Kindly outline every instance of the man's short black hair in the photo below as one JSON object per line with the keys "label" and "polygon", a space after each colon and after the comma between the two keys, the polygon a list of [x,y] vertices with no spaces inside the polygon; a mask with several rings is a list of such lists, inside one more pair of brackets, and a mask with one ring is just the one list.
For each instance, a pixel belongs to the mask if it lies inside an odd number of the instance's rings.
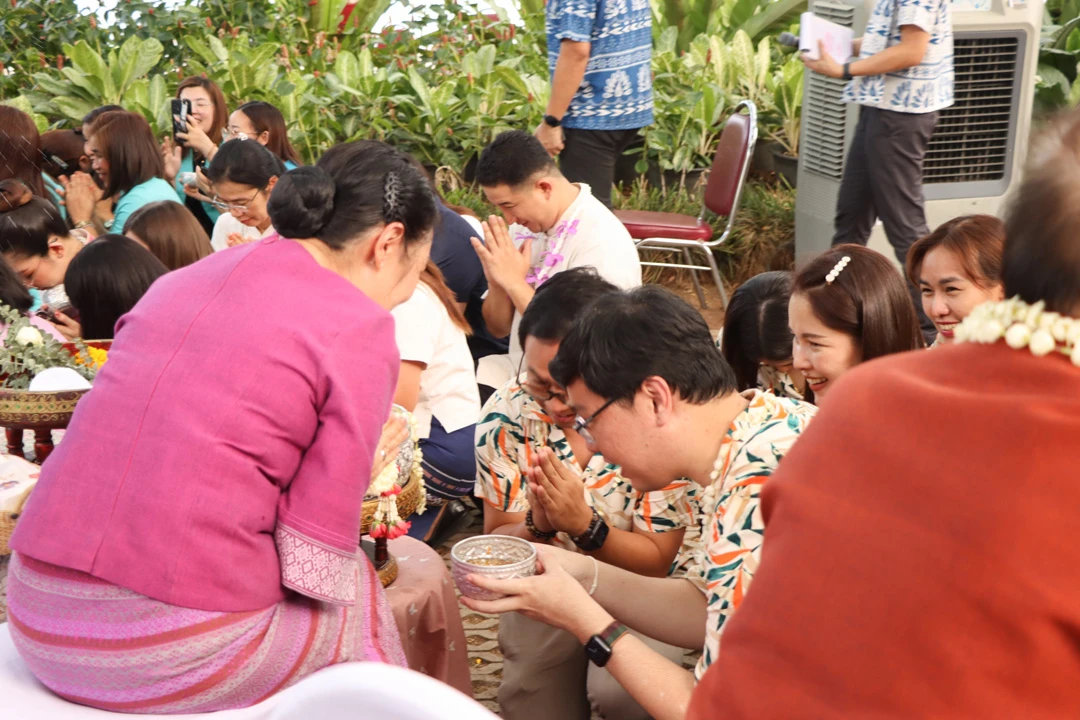
{"label": "man's short black hair", "polygon": [[570,331],[574,323],[589,304],[601,296],[619,291],[618,287],[600,277],[593,267],[578,267],[558,273],[541,285],[524,311],[518,330],[519,344],[524,347],[526,338],[530,336],[547,341],[562,340]]}
{"label": "man's short black hair", "polygon": [[477,165],[476,180],[482,187],[493,187],[504,184],[513,187],[518,187],[538,173],[545,171],[558,173],[556,165],[541,143],[531,134],[523,131],[515,130],[501,133],[482,151]]}
{"label": "man's short black hair", "polygon": [[562,342],[548,370],[555,382],[564,387],[580,377],[591,391],[608,400],[627,401],[633,398],[646,378],[659,375],[685,401],[701,404],[737,390],[736,378],[717,348],[708,325],[696,310],[676,295],[658,286],[648,285],[633,290],[607,294],[594,301],[579,318]]}

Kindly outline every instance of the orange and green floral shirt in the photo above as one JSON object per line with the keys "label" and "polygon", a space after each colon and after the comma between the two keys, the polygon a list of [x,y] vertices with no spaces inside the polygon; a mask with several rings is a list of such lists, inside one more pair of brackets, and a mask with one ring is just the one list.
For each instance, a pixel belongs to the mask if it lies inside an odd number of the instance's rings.
{"label": "orange and green floral shirt", "polygon": [[708,612],[706,644],[694,673],[699,680],[719,652],[721,633],[726,622],[742,601],[759,564],[764,528],[759,500],[762,487],[817,411],[815,406],[757,390],[743,392],[750,405],[732,423],[723,442],[718,460],[720,474],[703,493],[700,502],[705,521],[700,553],[693,561],[686,577],[706,595]]}
{"label": "orange and green floral shirt", "polygon": [[[481,420],[476,427],[476,456],[477,466],[476,495],[503,512],[518,513],[528,511],[527,484],[521,469],[528,466],[540,448],[546,446],[552,448],[558,458],[569,466],[579,467],[563,430],[553,423],[536,400],[521,386],[519,380],[514,380],[492,395],[481,412]],[[689,480],[680,480],[659,491],[639,492],[622,476],[619,466],[608,462],[600,454],[594,454],[584,469],[585,498],[610,527],[626,531],[665,532],[687,528],[683,543],[669,573],[677,577],[683,576],[691,562],[700,552],[702,516],[698,502],[699,488]],[[555,541],[561,547],[576,551],[576,546],[568,536],[560,532]]]}

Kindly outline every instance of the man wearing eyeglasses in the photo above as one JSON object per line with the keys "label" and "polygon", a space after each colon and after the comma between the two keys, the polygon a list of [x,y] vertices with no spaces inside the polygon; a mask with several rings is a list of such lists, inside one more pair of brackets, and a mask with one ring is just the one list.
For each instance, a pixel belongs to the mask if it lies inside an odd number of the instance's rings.
{"label": "man wearing eyeglasses", "polygon": [[[483,409],[477,429],[477,496],[484,499],[485,532],[512,535],[569,549],[642,575],[661,577],[684,574],[700,533],[696,499],[689,481],[676,482],[650,492],[636,491],[619,467],[590,448],[588,420],[575,417],[563,388],[552,380],[547,367],[576,318],[595,299],[618,290],[588,267],[565,270],[541,285],[522,316],[519,334],[525,352],[519,377],[494,394]],[[589,668],[578,641],[570,634],[519,615],[506,615],[500,624],[499,639],[504,658],[503,681],[498,694],[502,716],[508,720],[589,719],[594,704],[604,717],[632,720],[649,717],[607,673],[599,668]],[[681,664],[684,650],[647,640],[652,649]]]}
{"label": "man wearing eyeglasses", "polygon": [[[647,286],[626,292],[609,293],[595,300],[564,338],[550,368],[552,378],[563,386],[591,450],[602,451],[609,461],[619,462],[637,491],[664,487],[674,477],[689,477],[700,489],[705,526],[700,552],[684,579],[644,577],[606,562],[594,567],[589,559],[554,548],[540,548],[541,575],[509,581],[470,577],[477,585],[506,596],[494,601],[462,600],[475,611],[525,613],[571,633],[585,648],[589,660],[610,672],[651,717],[661,720],[683,720],[696,682],[717,655],[725,622],[736,612],[756,573],[765,534],[759,498],[765,483],[817,411],[812,405],[755,390],[739,394],[734,374],[716,348],[707,325],[696,310],[663,288]],[[628,626],[655,639],[704,650],[694,674],[667,659],[626,630]]]}

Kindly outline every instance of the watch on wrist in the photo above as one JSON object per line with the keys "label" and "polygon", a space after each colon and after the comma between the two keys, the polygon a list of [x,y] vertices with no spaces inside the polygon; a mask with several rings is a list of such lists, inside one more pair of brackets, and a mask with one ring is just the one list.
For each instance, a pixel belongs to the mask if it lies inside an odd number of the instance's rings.
{"label": "watch on wrist", "polygon": [[598,667],[604,667],[610,660],[615,642],[628,632],[628,628],[615,620],[601,633],[591,637],[585,645],[585,652],[588,659]]}
{"label": "watch on wrist", "polygon": [[843,63],[843,72],[842,79],[846,81],[852,81],[853,77],[850,72],[850,63]]}
{"label": "watch on wrist", "polygon": [[528,531],[540,540],[549,540],[557,536],[557,531],[543,531],[538,529],[534,522],[533,517],[532,510],[530,509],[526,512],[525,525]]}
{"label": "watch on wrist", "polygon": [[588,552],[596,551],[602,548],[609,533],[609,528],[606,522],[602,519],[593,507],[593,518],[585,532],[578,536],[572,537],[573,542],[582,550]]}
{"label": "watch on wrist", "polygon": [[543,122],[550,127],[556,128],[561,126],[561,119],[557,118],[552,115],[548,114],[543,117]]}

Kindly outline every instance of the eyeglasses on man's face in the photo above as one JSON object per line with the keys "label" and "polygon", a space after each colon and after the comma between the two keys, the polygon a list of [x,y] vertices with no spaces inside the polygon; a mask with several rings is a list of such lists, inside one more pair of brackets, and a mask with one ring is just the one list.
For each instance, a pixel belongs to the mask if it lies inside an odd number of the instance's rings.
{"label": "eyeglasses on man's face", "polygon": [[597,445],[596,441],[589,429],[590,426],[602,412],[615,402],[614,398],[606,402],[588,418],[584,418],[580,415],[576,417],[573,429],[580,435],[591,445]]}

